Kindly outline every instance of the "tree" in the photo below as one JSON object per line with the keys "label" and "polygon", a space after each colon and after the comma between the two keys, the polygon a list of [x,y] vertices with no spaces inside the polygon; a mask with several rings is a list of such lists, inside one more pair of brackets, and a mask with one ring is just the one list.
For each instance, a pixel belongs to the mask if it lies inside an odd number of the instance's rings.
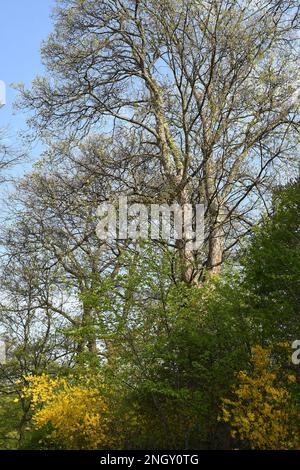
{"label": "tree", "polygon": [[22,90],[23,105],[34,112],[30,122],[43,137],[50,134],[60,139],[63,129],[72,134],[86,134],[105,125],[116,142],[114,131],[120,129],[136,142],[136,156],[143,160],[146,154],[157,170],[157,178],[163,182],[165,202],[203,202],[206,206],[206,250],[195,255],[184,242],[179,248],[186,262],[185,279],[190,281],[203,273],[203,265],[213,272],[219,272],[224,256],[248,230],[258,206],[265,202],[271,182],[282,166],[294,165],[291,158],[296,148],[295,138],[298,126],[298,110],[296,67],[297,58],[295,32],[299,25],[299,9],[294,1],[265,1],[259,4],[252,0],[216,1],[208,2],[200,0],[177,1],[107,0],[100,2],[93,0],[63,0],[55,11],[55,28],[42,50],[43,59],[49,71],[49,77],[35,79],[31,92]]}
{"label": "tree", "polygon": [[[254,385],[260,389],[253,403],[264,428],[272,431],[271,441],[257,441],[257,427],[245,446],[294,446],[289,439],[287,402],[296,396],[297,385],[285,390],[263,360],[263,368],[251,372],[251,346],[272,348],[272,361],[285,364],[274,350],[278,342],[295,340],[299,313],[299,183],[273,193],[283,168],[286,180],[295,169],[299,127],[299,110],[296,69],[300,10],[295,0],[175,0],[60,0],[55,10],[55,28],[42,49],[49,76],[35,79],[31,91],[22,89],[21,105],[31,111],[30,124],[46,144],[46,150],[31,172],[17,182],[6,227],[2,232],[0,326],[8,334],[8,362],[0,368],[2,415],[19,398],[11,424],[4,431],[14,425],[21,445],[27,445],[26,427],[35,423],[38,429],[30,445],[38,445],[39,436],[44,436],[41,446],[82,448],[119,446],[123,448],[232,448],[229,424],[218,421],[223,396],[238,395],[232,403],[242,440],[246,442],[246,405],[237,399],[254,397]],[[96,235],[98,203],[114,201],[125,193],[131,202],[156,203],[205,203],[205,244],[193,252],[184,238],[172,246],[165,241],[99,240]],[[265,397],[275,406],[265,416],[276,418],[273,429],[263,415]],[[242,239],[250,230],[251,234],[243,257],[235,256]],[[236,260],[238,268],[220,269],[227,257]],[[259,226],[251,231],[263,208],[266,214]],[[84,383],[83,374],[88,371],[94,380]],[[282,436],[277,423],[284,420]]]}
{"label": "tree", "polygon": [[229,391],[235,380],[234,374],[248,359],[248,324],[240,314],[237,294],[238,282],[212,280],[200,289],[182,282],[180,274],[180,258],[171,251],[166,250],[162,253],[153,250],[152,244],[142,246],[139,254],[134,250],[125,253],[122,262],[123,269],[116,278],[117,289],[113,282],[104,286],[100,284],[93,299],[97,302],[98,319],[97,326],[99,335],[107,339],[107,362],[103,364],[102,369],[108,383],[119,383],[125,395],[124,410],[135,410],[144,424],[134,441],[129,443],[130,447],[155,449],[174,448],[225,448],[229,445],[230,437],[226,428],[217,421],[221,399],[225,390]]}
{"label": "tree", "polygon": [[298,179],[285,186],[277,188],[273,196],[273,210],[269,217],[265,216],[251,237],[242,262],[244,266],[244,287],[248,291],[249,305],[249,314],[257,334],[257,341],[268,346],[281,341],[292,343],[300,334],[298,317],[299,316],[300,242],[299,233],[300,221],[299,217],[300,211],[300,181]]}
{"label": "tree", "polygon": [[[4,408],[9,401],[14,409],[19,407],[19,411],[12,414],[6,413],[8,424],[12,419],[15,427],[13,436],[18,445],[22,445],[31,417],[30,404],[22,399],[17,381],[23,382],[23,377],[33,372],[37,373],[46,370],[56,370],[58,366],[69,365],[72,361],[73,348],[69,341],[61,332],[64,324],[55,312],[48,308],[42,307],[41,299],[55,296],[51,282],[51,276],[45,268],[45,259],[41,261],[36,254],[30,257],[22,256],[19,251],[12,254],[13,258],[8,261],[6,265],[1,267],[1,283],[0,322],[2,335],[5,339],[6,351],[6,361],[0,364],[0,406]],[[1,432],[1,439],[5,439],[5,428]],[[19,405],[13,403],[19,399]],[[18,250],[22,249],[19,245]]]}
{"label": "tree", "polygon": [[[45,157],[45,161],[40,163],[36,169],[18,182],[10,209],[9,223],[3,233],[3,246],[6,254],[3,259],[4,273],[8,279],[13,277],[14,262],[21,263],[23,272],[26,265],[33,266],[32,270],[38,301],[38,308],[61,318],[65,328],[74,333],[73,339],[77,345],[77,352],[84,351],[96,352],[96,339],[93,330],[93,309],[85,300],[94,283],[111,274],[115,268],[118,250],[101,243],[96,236],[95,230],[97,223],[95,211],[99,202],[106,198],[105,182],[99,180],[93,169],[92,155],[89,160],[84,156],[70,169],[70,161],[65,160],[63,165],[58,165],[57,160],[51,161]],[[49,285],[49,289],[44,288],[44,281]]]}
{"label": "tree", "polygon": [[6,181],[8,176],[6,175],[7,170],[20,161],[25,156],[24,152],[17,151],[12,149],[8,142],[7,133],[5,129],[0,128],[0,184]]}

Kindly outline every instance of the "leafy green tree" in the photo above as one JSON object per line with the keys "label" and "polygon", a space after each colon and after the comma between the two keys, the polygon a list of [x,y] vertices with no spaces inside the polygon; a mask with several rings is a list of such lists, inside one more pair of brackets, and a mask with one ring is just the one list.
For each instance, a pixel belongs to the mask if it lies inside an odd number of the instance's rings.
{"label": "leafy green tree", "polygon": [[99,316],[98,326],[100,334],[107,341],[107,363],[103,366],[108,381],[123,383],[124,397],[123,407],[128,410],[135,410],[144,423],[140,434],[129,446],[144,448],[202,448],[227,447],[230,437],[226,427],[218,422],[219,408],[224,390],[229,390],[235,379],[235,372],[240,369],[248,358],[249,349],[246,334],[247,329],[236,303],[237,279],[225,282],[225,277],[208,281],[200,288],[189,286],[180,280],[180,262],[169,250],[154,253],[151,245],[142,247],[139,256],[135,251],[127,254],[123,264],[128,267],[116,278],[117,286],[108,285],[105,293],[102,284],[92,301],[98,300],[98,312],[104,311]]}
{"label": "leafy green tree", "polygon": [[243,260],[244,268],[244,283],[248,293],[248,306],[252,324],[256,331],[259,342],[273,343],[277,341],[285,341],[290,343],[300,337],[299,313],[300,297],[300,180],[297,181],[275,191],[273,199],[273,214],[269,217],[264,217],[260,225],[252,237]]}

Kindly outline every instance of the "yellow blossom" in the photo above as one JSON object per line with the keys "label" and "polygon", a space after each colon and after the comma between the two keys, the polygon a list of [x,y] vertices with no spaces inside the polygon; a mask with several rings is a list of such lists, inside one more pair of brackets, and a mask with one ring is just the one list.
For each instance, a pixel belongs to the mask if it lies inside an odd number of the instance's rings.
{"label": "yellow blossom", "polygon": [[[253,374],[248,374],[244,371],[240,371],[237,375],[239,384],[233,388],[234,400],[223,399],[222,420],[230,423],[232,437],[248,443],[252,449],[296,449],[300,447],[299,437],[295,429],[297,414],[295,407],[291,401],[291,396],[284,383],[280,382],[277,375],[271,366],[270,351],[259,346],[252,348],[252,356]],[[292,375],[288,375],[287,379],[289,383],[294,383],[297,379]]]}

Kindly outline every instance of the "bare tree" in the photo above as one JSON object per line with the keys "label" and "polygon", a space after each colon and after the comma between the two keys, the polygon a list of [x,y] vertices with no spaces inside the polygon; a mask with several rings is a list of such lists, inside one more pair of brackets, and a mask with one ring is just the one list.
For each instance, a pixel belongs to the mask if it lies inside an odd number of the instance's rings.
{"label": "bare tree", "polygon": [[165,201],[177,201],[181,204],[199,201],[206,204],[207,242],[205,252],[199,255],[182,250],[187,262],[186,280],[197,277],[204,266],[213,272],[219,272],[225,254],[248,229],[260,205],[266,204],[268,189],[281,171],[294,164],[299,121],[297,93],[299,8],[294,1],[214,0],[103,0],[63,0],[55,11],[55,29],[43,47],[43,59],[49,71],[49,78],[36,78],[31,91],[22,90],[23,105],[35,112],[29,122],[44,137],[51,134],[60,139],[63,129],[81,136],[104,125],[114,140],[116,131],[121,128],[136,140],[136,155],[154,161],[158,180],[163,182]]}
{"label": "bare tree", "polygon": [[4,129],[0,129],[0,183],[4,182],[8,179],[7,170],[9,169],[18,162],[25,156],[24,153],[14,150],[12,148],[8,141],[7,136],[7,131]]}
{"label": "bare tree", "polygon": [[[97,321],[97,313],[93,307],[89,298],[99,284],[109,277],[115,276],[119,269],[118,260],[123,246],[110,246],[96,238],[96,227],[97,223],[96,210],[99,203],[109,197],[109,183],[107,178],[100,179],[94,169],[102,153],[98,146],[96,155],[82,144],[82,151],[76,155],[69,154],[65,145],[52,148],[35,169],[17,183],[15,194],[11,198],[7,228],[2,230],[3,260],[3,272],[12,282],[15,262],[30,266],[34,263],[34,267],[29,268],[35,283],[37,299],[35,305],[44,313],[48,311],[62,319],[67,329],[72,329],[75,333],[76,352],[88,351],[97,352],[94,326]],[[44,288],[45,278],[51,289]]]}

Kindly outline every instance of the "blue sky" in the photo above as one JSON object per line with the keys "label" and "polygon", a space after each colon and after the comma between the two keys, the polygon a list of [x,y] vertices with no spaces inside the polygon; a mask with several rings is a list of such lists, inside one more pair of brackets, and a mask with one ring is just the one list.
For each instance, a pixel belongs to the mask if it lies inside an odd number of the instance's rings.
{"label": "blue sky", "polygon": [[[26,116],[20,112],[13,110],[13,103],[16,98],[16,91],[11,88],[9,84],[23,82],[28,86],[36,75],[45,73],[41,63],[40,50],[41,43],[47,36],[52,29],[51,11],[55,5],[55,0],[1,0],[0,11],[1,18],[0,33],[0,79],[6,83],[7,94],[6,99],[7,105],[0,109],[0,127],[9,127],[9,132],[10,140],[15,140],[18,133],[25,128]],[[34,153],[38,151],[39,146],[36,146]]]}

